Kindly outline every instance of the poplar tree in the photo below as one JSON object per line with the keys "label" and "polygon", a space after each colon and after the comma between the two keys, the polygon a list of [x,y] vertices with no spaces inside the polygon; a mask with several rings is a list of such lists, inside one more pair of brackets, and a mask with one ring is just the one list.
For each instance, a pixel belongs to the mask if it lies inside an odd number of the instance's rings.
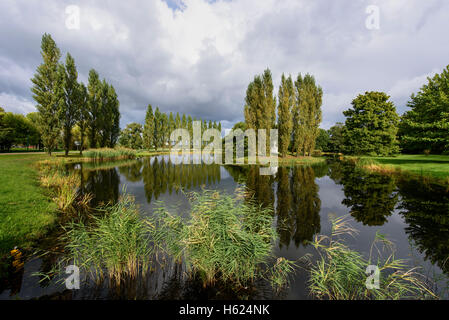
{"label": "poplar tree", "polygon": [[88,122],[89,132],[89,140],[91,148],[96,148],[97,144],[97,140],[98,130],[100,125],[101,109],[101,90],[102,88],[98,73],[92,68],[89,73],[88,82],[88,100],[89,118]]}
{"label": "poplar tree", "polygon": [[161,142],[162,148],[165,148],[168,141],[168,117],[166,113],[162,113],[161,120]]}
{"label": "poplar tree", "polygon": [[147,108],[144,127],[143,132],[143,142],[144,146],[146,149],[150,149],[153,147],[154,141],[155,126],[154,119],[155,121],[154,116],[151,104],[149,104]]}
{"label": "poplar tree", "polygon": [[109,91],[109,85],[104,78],[100,85],[100,100],[99,111],[100,109],[98,120],[98,134],[100,147],[103,148],[107,146],[109,139],[109,135],[112,130],[112,107],[110,102]]}
{"label": "poplar tree", "polygon": [[78,122],[77,124],[80,130],[80,154],[82,155],[85,142],[85,139],[88,127],[89,112],[88,107],[88,95],[86,86],[81,82],[78,86],[78,97],[79,113]]}
{"label": "poplar tree", "polygon": [[187,120],[185,114],[183,114],[182,118],[182,122],[181,122],[183,130],[184,129],[188,129],[187,122]]}
{"label": "poplar tree", "polygon": [[154,114],[154,136],[153,134],[154,143],[156,151],[162,146],[163,135],[162,134],[162,115],[158,107],[157,107]]}
{"label": "poplar tree", "polygon": [[169,149],[171,150],[172,145],[172,141],[170,140],[170,136],[172,132],[173,132],[176,127],[175,120],[172,112],[170,112],[168,120],[168,125],[167,140],[169,144]]}
{"label": "poplar tree", "polygon": [[192,117],[189,115],[187,118],[187,129],[189,133],[191,144],[191,148],[193,145],[193,124]]}
{"label": "poplar tree", "polygon": [[178,111],[175,118],[175,129],[180,129],[181,127],[181,119]]}
{"label": "poplar tree", "polygon": [[322,101],[322,88],[316,85],[314,77],[308,74],[304,78],[299,74],[295,83],[295,104],[293,110],[293,119],[294,143],[293,148],[297,156],[299,156],[301,152],[303,156],[307,155],[311,156],[315,147],[316,139],[319,133],[319,128],[322,118],[322,113],[321,109]]}
{"label": "poplar tree", "polygon": [[292,111],[294,103],[294,96],[293,81],[290,75],[287,79],[282,73],[281,84],[279,88],[278,98],[279,102],[278,107],[278,119],[279,141],[279,152],[283,158],[287,155],[288,149],[290,144],[293,125]]}
{"label": "poplar tree", "polygon": [[246,94],[244,111],[245,121],[249,128],[256,130],[256,136],[258,129],[265,129],[267,138],[266,145],[267,154],[269,154],[270,138],[270,129],[274,128],[276,117],[276,100],[273,94],[273,87],[271,71],[267,68],[262,75],[256,75],[253,81],[248,86]]}
{"label": "poplar tree", "polygon": [[77,79],[78,78],[78,74],[73,57],[67,53],[65,67],[60,71],[64,73],[64,97],[63,102],[61,105],[60,113],[62,124],[65,155],[67,156],[69,152],[72,140],[72,129],[78,120],[80,112],[79,99],[79,91]]}
{"label": "poplar tree", "polygon": [[36,107],[40,115],[39,119],[41,120],[39,124],[43,143],[50,155],[57,145],[57,140],[60,133],[60,109],[64,101],[64,95],[63,84],[64,80],[59,61],[61,55],[60,51],[55,42],[50,35],[45,33],[42,38],[41,47],[41,54],[44,62],[38,67],[35,75],[31,80],[33,84],[31,89],[34,99],[37,103]]}
{"label": "poplar tree", "polygon": [[108,133],[109,137],[108,146],[112,149],[116,144],[120,134],[120,118],[121,116],[119,108],[120,108],[120,104],[115,88],[111,85],[109,85],[108,94],[108,99],[110,115],[111,118],[109,120],[111,125],[110,129]]}

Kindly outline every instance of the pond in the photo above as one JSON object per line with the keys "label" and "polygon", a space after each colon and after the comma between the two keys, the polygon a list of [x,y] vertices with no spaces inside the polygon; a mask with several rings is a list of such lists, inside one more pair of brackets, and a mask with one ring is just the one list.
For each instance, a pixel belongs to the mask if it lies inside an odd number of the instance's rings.
{"label": "pond", "polygon": [[[410,267],[421,267],[420,272],[437,281],[436,289],[445,299],[449,270],[449,207],[449,193],[447,187],[405,178],[393,178],[389,176],[364,172],[352,166],[334,162],[313,166],[279,167],[275,176],[260,176],[258,166],[228,166],[197,164],[173,164],[167,155],[129,161],[97,165],[85,163],[71,167],[82,176],[82,191],[93,193],[95,203],[99,204],[117,200],[124,191],[134,196],[142,215],[150,215],[160,201],[177,208],[178,215],[186,216],[190,205],[185,192],[199,191],[203,188],[233,194],[237,187],[244,186],[251,190],[257,203],[274,208],[274,224],[279,236],[273,248],[275,256],[296,260],[307,254],[315,255],[315,250],[309,243],[316,234],[330,235],[331,230],[330,218],[347,215],[352,226],[360,232],[356,237],[347,239],[350,247],[366,255],[378,231],[396,244],[396,257],[408,259]],[[111,292],[104,286],[91,284],[75,291],[67,290],[58,278],[42,281],[35,273],[47,273],[58,258],[56,253],[28,259],[22,272],[0,287],[0,299],[53,298],[57,299],[124,298],[169,299],[310,299],[307,283],[307,273],[299,268],[293,276],[289,287],[281,292],[274,293],[263,283],[256,282],[253,287],[238,293],[222,288],[203,288],[200,283],[184,275],[183,265],[175,265],[168,270],[155,267],[148,278],[132,284],[123,292]],[[50,239],[40,244],[41,248],[57,246],[57,241]]]}

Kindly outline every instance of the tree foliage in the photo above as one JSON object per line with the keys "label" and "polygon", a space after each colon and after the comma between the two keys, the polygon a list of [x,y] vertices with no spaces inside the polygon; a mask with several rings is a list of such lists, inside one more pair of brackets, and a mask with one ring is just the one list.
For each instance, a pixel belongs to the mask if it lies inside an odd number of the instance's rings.
{"label": "tree foliage", "polygon": [[401,119],[399,136],[402,148],[407,152],[421,152],[428,150],[433,153],[439,154],[443,152],[449,152],[449,66],[447,66],[441,74],[435,74],[432,78],[428,77],[428,82],[424,85],[417,94],[412,94],[411,99],[407,104],[411,109],[404,114]]}
{"label": "tree foliage", "polygon": [[344,149],[346,153],[351,154],[361,155],[365,154],[370,155],[388,155],[395,154],[399,152],[397,137],[399,118],[394,105],[390,100],[388,95],[382,92],[366,92],[365,94],[357,96],[352,102],[352,108],[343,112],[346,117],[345,128],[343,133],[344,139]]}
{"label": "tree foliage", "polygon": [[36,107],[41,116],[39,126],[41,133],[43,143],[49,154],[55,149],[60,131],[60,110],[64,103],[64,95],[63,84],[64,80],[63,67],[58,63],[61,56],[60,51],[55,42],[49,34],[44,34],[42,38],[41,49],[41,54],[44,62],[38,67],[35,75],[31,80],[33,84],[31,89],[34,99],[37,103]]}
{"label": "tree foliage", "polygon": [[147,108],[144,127],[143,132],[143,144],[146,149],[151,149],[154,145],[154,133],[155,135],[154,128],[155,122],[153,111],[151,104],[149,104]]}
{"label": "tree foliage", "polygon": [[266,153],[269,154],[270,136],[270,129],[274,128],[276,117],[276,99],[273,93],[272,75],[270,70],[266,69],[262,75],[256,75],[253,80],[248,86],[246,93],[244,111],[245,121],[250,129],[256,130],[256,136],[258,129],[266,129],[267,145]]}
{"label": "tree foliage", "polygon": [[295,89],[296,103],[293,112],[293,126],[294,130],[293,135],[293,149],[299,157],[300,154],[311,156],[314,150],[317,137],[319,133],[319,126],[322,120],[322,113],[321,109],[323,93],[321,87],[316,85],[314,77],[308,74],[304,78],[299,74],[295,83]]}
{"label": "tree foliage", "polygon": [[130,123],[121,132],[119,140],[120,145],[133,149],[142,149],[143,147],[143,141],[142,137],[143,129],[141,124],[137,123]]}
{"label": "tree foliage", "polygon": [[295,101],[293,82],[290,75],[287,79],[283,73],[281,80],[281,84],[279,88],[278,97],[278,116],[279,152],[281,156],[285,157],[287,154],[291,140],[291,137],[293,129],[293,123],[292,112]]}
{"label": "tree foliage", "polygon": [[13,145],[21,145],[25,146],[34,145],[39,145],[40,141],[40,135],[38,131],[37,127],[29,118],[24,116],[20,114],[14,114],[10,112],[4,112],[4,109],[0,108],[0,150],[5,151],[9,151]]}

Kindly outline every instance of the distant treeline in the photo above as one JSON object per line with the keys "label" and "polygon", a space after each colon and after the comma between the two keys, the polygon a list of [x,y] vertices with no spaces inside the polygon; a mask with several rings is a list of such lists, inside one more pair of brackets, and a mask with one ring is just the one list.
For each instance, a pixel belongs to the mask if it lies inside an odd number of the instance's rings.
{"label": "distant treeline", "polygon": [[0,107],[0,151],[9,151],[14,146],[24,146],[26,147],[33,146],[39,149],[42,143],[39,131],[37,125],[37,113],[30,113],[25,116],[21,114],[16,114],[9,112]]}
{"label": "distant treeline", "polygon": [[222,130],[221,123],[215,121],[198,119],[189,115],[182,114],[182,116],[178,113],[174,116],[171,111],[169,114],[160,112],[158,106],[154,112],[152,106],[148,104],[144,126],[138,123],[130,123],[121,132],[119,140],[120,145],[135,149],[158,149],[172,146],[174,142],[170,140],[170,134],[176,129],[187,129],[191,137],[193,136],[193,121],[200,121],[202,132],[212,128],[221,131]]}

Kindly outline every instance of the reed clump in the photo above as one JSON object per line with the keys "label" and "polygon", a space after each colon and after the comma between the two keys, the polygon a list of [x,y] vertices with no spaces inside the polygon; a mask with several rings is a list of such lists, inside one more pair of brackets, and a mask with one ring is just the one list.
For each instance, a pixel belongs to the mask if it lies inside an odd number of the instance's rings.
{"label": "reed clump", "polygon": [[200,193],[190,193],[191,206],[190,217],[186,222],[180,217],[169,213],[163,206],[156,210],[156,219],[149,224],[156,246],[171,256],[176,260],[185,262],[188,269],[201,278],[204,286],[212,285],[217,282],[226,283],[238,286],[244,286],[257,278],[270,278],[273,274],[277,277],[272,283],[279,287],[286,285],[290,269],[285,266],[294,266],[289,260],[278,260],[275,271],[264,268],[272,257],[272,245],[277,236],[272,224],[272,209],[262,207],[252,200],[245,201],[240,197],[235,197],[214,191],[204,190]]}
{"label": "reed clump", "polygon": [[90,149],[84,152],[83,156],[91,161],[117,160],[126,159],[135,159],[137,154],[136,150],[126,148],[119,147],[119,148],[113,148]]}
{"label": "reed clump", "polygon": [[92,200],[92,195],[88,194],[81,195],[78,191],[81,184],[81,176],[75,173],[67,173],[64,168],[64,165],[58,162],[47,161],[43,161],[38,164],[40,174],[39,178],[41,185],[52,190],[52,200],[56,203],[59,210],[63,212],[70,213],[76,212],[78,208],[88,209],[91,198]]}
{"label": "reed clump", "polygon": [[[344,217],[332,219],[332,236],[321,235],[316,237],[312,243],[319,253],[319,257],[315,262],[311,262],[309,285],[310,292],[315,298],[335,300],[388,300],[411,299],[434,299],[438,297],[432,291],[422,275],[416,272],[416,268],[408,269],[405,260],[394,258],[394,244],[378,233],[371,247],[368,260],[358,252],[351,249],[340,236],[345,235],[354,235],[358,232],[350,226]],[[368,289],[366,284],[368,276],[366,270],[369,265],[378,266],[380,273],[378,289]],[[382,258],[382,252],[388,252],[387,257]],[[373,259],[373,253],[378,253],[377,259]]]}
{"label": "reed clump", "polygon": [[85,274],[90,276],[92,280],[99,282],[103,280],[105,276],[113,283],[119,286],[122,280],[144,276],[148,269],[152,251],[151,244],[146,225],[140,215],[132,197],[125,193],[115,205],[109,205],[100,209],[104,212],[102,216],[93,216],[90,224],[79,222],[72,222],[68,225],[65,240],[67,244],[65,248],[66,254],[66,261],[78,266]]}

